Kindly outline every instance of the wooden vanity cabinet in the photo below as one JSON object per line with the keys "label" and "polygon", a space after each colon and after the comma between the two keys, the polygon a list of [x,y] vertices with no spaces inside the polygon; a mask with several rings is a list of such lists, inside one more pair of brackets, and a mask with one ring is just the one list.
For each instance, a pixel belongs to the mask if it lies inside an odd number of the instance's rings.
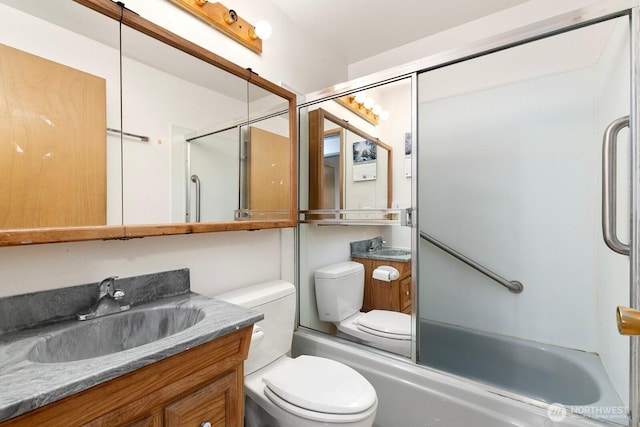
{"label": "wooden vanity cabinet", "polygon": [[199,427],[208,421],[212,427],[223,426],[242,426],[244,411],[243,383],[244,379],[243,362],[248,355],[252,326],[237,331],[170,357],[17,417],[1,423],[0,427],[45,425],[50,426],[125,426],[129,427],[190,426]]}
{"label": "wooden vanity cabinet", "polygon": [[[364,295],[364,299],[362,311],[368,312],[374,309],[396,311],[411,314],[411,261],[404,262],[373,259],[356,257],[352,257],[353,261],[358,262],[364,265],[365,282]],[[373,278],[373,272],[378,266],[387,265],[396,268],[399,272],[399,279],[389,282],[378,280]]]}

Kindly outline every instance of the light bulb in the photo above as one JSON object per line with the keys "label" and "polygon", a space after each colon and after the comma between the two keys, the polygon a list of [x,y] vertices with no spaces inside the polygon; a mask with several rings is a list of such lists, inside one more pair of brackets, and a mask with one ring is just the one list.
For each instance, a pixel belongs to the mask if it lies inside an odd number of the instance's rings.
{"label": "light bulb", "polygon": [[366,98],[363,103],[365,108],[370,109],[372,108],[374,104],[374,100],[371,98]]}
{"label": "light bulb", "polygon": [[358,93],[356,93],[354,97],[355,102],[359,103],[360,104],[364,103],[364,102],[366,98],[364,94],[360,92]]}
{"label": "light bulb", "polygon": [[384,110],[380,112],[379,116],[381,120],[387,120],[389,118],[390,114],[388,111]]}
{"label": "light bulb", "polygon": [[374,105],[372,109],[372,113],[379,116],[382,111],[382,107],[379,105]]}
{"label": "light bulb", "polygon": [[254,31],[257,36],[262,40],[266,40],[270,38],[272,34],[272,27],[270,23],[264,20],[260,20],[256,23]]}

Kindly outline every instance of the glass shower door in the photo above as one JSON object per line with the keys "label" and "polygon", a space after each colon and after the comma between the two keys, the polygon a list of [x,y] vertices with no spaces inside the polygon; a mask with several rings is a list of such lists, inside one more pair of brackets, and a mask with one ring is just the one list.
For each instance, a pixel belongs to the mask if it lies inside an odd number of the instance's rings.
{"label": "glass shower door", "polygon": [[[621,17],[422,73],[418,78],[419,221],[422,237],[419,244],[419,363],[485,384],[489,388],[553,405],[563,410],[628,425],[627,406],[629,399],[629,341],[616,333],[615,307],[629,303],[630,269],[628,256],[611,251],[602,239],[602,137],[607,125],[630,112],[630,78],[629,17]],[[626,128],[617,135],[617,234],[622,242],[629,242],[630,147]],[[461,257],[498,277],[489,277],[462,261]],[[509,289],[509,283],[522,283],[522,293],[516,286]]]}
{"label": "glass shower door", "polygon": [[[188,175],[187,179],[188,209],[188,222],[234,221],[234,211],[239,208],[239,197],[240,191],[239,176],[240,170],[239,131],[237,127],[232,128],[188,140]],[[226,185],[219,185],[222,181]]]}

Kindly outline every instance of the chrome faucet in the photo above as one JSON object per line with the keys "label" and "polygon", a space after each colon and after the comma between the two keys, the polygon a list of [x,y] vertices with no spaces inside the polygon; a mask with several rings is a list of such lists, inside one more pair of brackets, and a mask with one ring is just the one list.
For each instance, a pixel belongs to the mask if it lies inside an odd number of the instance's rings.
{"label": "chrome faucet", "polygon": [[379,237],[376,237],[378,238],[371,239],[369,243],[369,247],[368,250],[369,252],[373,252],[382,248],[383,245],[387,242],[381,239],[383,238]]}
{"label": "chrome faucet", "polygon": [[87,320],[116,313],[130,309],[130,304],[122,304],[121,302],[125,295],[124,291],[120,289],[116,289],[114,282],[118,276],[111,276],[101,281],[98,286],[98,298],[96,303],[89,313],[77,315],[78,320]]}

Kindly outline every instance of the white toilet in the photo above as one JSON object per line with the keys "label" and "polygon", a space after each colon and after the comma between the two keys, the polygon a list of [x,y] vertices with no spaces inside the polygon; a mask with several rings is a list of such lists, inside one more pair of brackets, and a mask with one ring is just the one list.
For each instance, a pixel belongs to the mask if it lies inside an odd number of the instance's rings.
{"label": "white toilet", "polygon": [[350,261],[326,266],[315,271],[315,288],[318,312],[321,321],[334,322],[339,332],[366,345],[409,357],[411,352],[411,316],[407,314],[393,311],[381,310],[373,310],[366,313],[360,312],[363,304],[364,292],[364,266],[360,263]]}
{"label": "white toilet", "polygon": [[244,365],[245,375],[245,427],[265,426],[308,427],[339,425],[341,427],[369,427],[373,425],[378,403],[375,389],[362,375],[346,365],[326,358],[302,355],[294,359],[287,355],[291,349],[295,318],[296,300],[295,287],[286,281],[275,281],[239,289],[215,297],[263,313],[265,318],[254,326],[249,355]]}

